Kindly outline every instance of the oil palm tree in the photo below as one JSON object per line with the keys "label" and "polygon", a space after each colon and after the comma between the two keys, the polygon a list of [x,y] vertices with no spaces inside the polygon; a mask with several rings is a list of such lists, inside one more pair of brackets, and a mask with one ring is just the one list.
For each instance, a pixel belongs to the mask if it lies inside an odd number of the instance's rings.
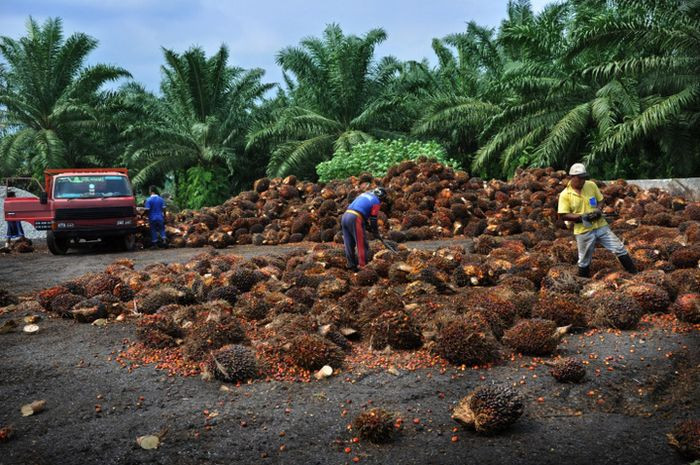
{"label": "oil palm tree", "polygon": [[468,158],[478,147],[479,136],[483,128],[492,117],[500,111],[500,103],[505,97],[497,86],[505,65],[505,58],[494,37],[495,30],[482,27],[469,21],[466,32],[449,35],[442,39],[433,39],[432,47],[438,59],[438,67],[432,71],[433,77],[426,87],[423,113],[413,126],[413,134],[419,137],[437,139],[445,145],[449,153],[458,158],[463,164],[468,165]]}
{"label": "oil palm tree", "polygon": [[591,64],[583,73],[594,78],[607,80],[611,83],[634,82],[639,96],[634,102],[635,109],[625,117],[605,126],[603,135],[585,159],[592,164],[619,162],[619,154],[632,151],[639,155],[634,163],[646,162],[655,176],[700,175],[700,147],[697,136],[700,132],[700,20],[700,0],[655,0],[649,2],[633,1],[619,2],[618,14],[599,15],[589,26],[580,30],[569,53],[573,57],[588,53],[599,54],[607,49],[617,51],[606,60]]}
{"label": "oil palm tree", "polygon": [[[162,98],[148,97],[133,100],[144,104],[146,116],[143,121],[129,125],[124,134],[131,140],[126,155],[131,165],[139,171],[133,180],[138,187],[153,182],[162,182],[167,175],[180,177],[182,189],[194,188],[219,192],[216,196],[205,199],[202,203],[211,203],[230,193],[230,176],[235,178],[239,175],[237,171],[245,156],[245,137],[258,116],[260,104],[265,94],[273,85],[260,82],[265,72],[259,69],[246,70],[228,65],[229,52],[224,45],[209,59],[201,48],[194,47],[181,54],[168,49],[163,50],[166,63],[163,67]],[[188,169],[190,177],[208,185],[187,186]]]}
{"label": "oil palm tree", "polygon": [[101,64],[85,67],[84,63],[88,54],[97,47],[97,41],[89,36],[81,33],[76,33],[64,39],[62,23],[59,18],[49,18],[42,26],[30,17],[27,24],[27,35],[17,40],[3,36],[0,40],[0,51],[7,64],[6,85],[0,89],[0,106],[4,107],[2,115],[5,133],[0,143],[0,158],[14,171],[40,173],[45,167],[77,167],[89,165],[99,162],[99,153],[85,153],[79,137],[90,137],[88,129],[99,127],[102,123],[96,101],[98,92],[104,83],[131,76],[125,69]]}
{"label": "oil palm tree", "polygon": [[[486,127],[482,136],[485,141],[473,163],[474,169],[494,175],[511,173],[517,165],[553,166],[562,168],[582,159],[588,162],[594,175],[614,177],[684,173],[698,169],[697,157],[686,156],[697,152],[698,115],[698,28],[697,3],[678,0],[661,0],[653,2],[573,0],[565,3],[551,5],[524,23],[505,25],[499,38],[505,49],[518,61],[504,73],[502,84],[517,95]],[[673,142],[685,145],[684,156],[674,158]]]}
{"label": "oil palm tree", "polygon": [[307,177],[315,177],[315,164],[330,158],[337,149],[349,150],[353,145],[380,137],[394,137],[398,135],[392,120],[402,97],[389,94],[392,82],[398,73],[400,65],[393,57],[387,57],[374,61],[375,47],[386,39],[386,33],[381,29],[373,29],[361,37],[345,35],[338,25],[330,24],[325,30],[322,38],[311,37],[302,40],[300,46],[285,48],[278,53],[277,61],[283,70],[288,93],[289,105],[279,110],[269,124],[264,125],[249,135],[247,147],[252,148],[259,144],[270,146],[272,151],[267,174],[278,176],[293,173]]}

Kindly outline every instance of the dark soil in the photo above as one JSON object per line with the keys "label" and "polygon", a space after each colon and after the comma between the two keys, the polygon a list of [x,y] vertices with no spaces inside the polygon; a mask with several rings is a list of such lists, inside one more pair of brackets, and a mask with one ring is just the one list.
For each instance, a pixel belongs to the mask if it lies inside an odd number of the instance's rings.
{"label": "dark soil", "polygon": [[[360,463],[393,464],[681,464],[685,462],[667,445],[665,435],[678,420],[700,416],[700,338],[697,331],[679,334],[664,326],[643,325],[640,330],[569,335],[559,347],[559,354],[577,356],[589,362],[587,378],[580,384],[558,384],[548,373],[548,368],[530,357],[518,357],[489,369],[399,371],[397,375],[386,371],[344,372],[327,380],[308,383],[258,382],[223,390],[221,382],[206,382],[198,378],[173,377],[149,364],[130,370],[114,361],[116,354],[133,343],[136,331],[131,323],[113,323],[100,327],[43,316],[38,334],[28,335],[18,331],[0,336],[0,427],[10,425],[16,433],[8,442],[0,443],[0,464],[155,464],[230,463],[344,464],[357,457]],[[509,431],[487,438],[466,430],[450,419],[450,409],[476,385],[505,382],[522,393],[526,413]],[[102,267],[125,254],[100,255],[88,252],[60,258],[40,253],[0,258],[0,281],[14,292],[41,288]],[[392,444],[377,446],[364,442],[352,443],[353,433],[346,428],[355,415],[370,405],[394,412],[403,419],[403,430]],[[130,254],[139,267],[151,262],[184,260],[203,249],[179,249]],[[136,443],[137,436],[164,433],[159,450],[142,450]],[[20,406],[38,399],[47,400],[45,412],[22,418]],[[226,251],[251,256],[274,251],[253,247]],[[0,315],[0,324],[11,318],[22,325],[20,313]]]}

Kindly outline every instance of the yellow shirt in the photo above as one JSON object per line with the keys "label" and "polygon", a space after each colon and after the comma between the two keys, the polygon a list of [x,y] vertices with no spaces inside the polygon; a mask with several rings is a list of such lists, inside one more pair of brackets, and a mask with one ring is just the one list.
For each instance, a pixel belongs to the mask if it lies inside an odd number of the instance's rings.
{"label": "yellow shirt", "polygon": [[[596,184],[591,181],[585,181],[580,194],[573,189],[570,182],[564,190],[559,194],[558,211],[559,214],[567,214],[571,213],[578,214],[585,214],[594,211],[597,207],[599,202],[603,200],[603,196]],[[574,223],[574,234],[582,234],[607,225],[605,218],[600,218],[592,223],[592,227],[586,227],[580,222]]]}

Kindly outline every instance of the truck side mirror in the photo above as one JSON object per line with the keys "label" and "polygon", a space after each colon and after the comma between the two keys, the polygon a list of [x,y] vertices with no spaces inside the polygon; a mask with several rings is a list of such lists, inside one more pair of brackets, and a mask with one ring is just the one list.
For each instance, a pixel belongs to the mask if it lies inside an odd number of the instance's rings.
{"label": "truck side mirror", "polygon": [[48,194],[45,192],[41,192],[39,196],[40,204],[47,204],[48,200]]}

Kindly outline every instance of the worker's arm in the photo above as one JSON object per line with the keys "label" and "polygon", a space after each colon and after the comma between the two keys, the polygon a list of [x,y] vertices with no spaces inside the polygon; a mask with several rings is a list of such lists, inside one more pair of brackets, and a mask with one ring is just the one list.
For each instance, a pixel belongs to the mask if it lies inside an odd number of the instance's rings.
{"label": "worker's arm", "polygon": [[582,215],[573,213],[569,213],[567,214],[559,214],[559,218],[565,221],[567,221],[577,223],[582,222]]}
{"label": "worker's arm", "polygon": [[370,213],[369,222],[369,229],[372,233],[376,234],[378,231],[378,223],[377,216],[380,208],[380,204],[375,204],[377,205],[373,205]]}
{"label": "worker's arm", "polygon": [[573,213],[570,205],[568,196],[565,192],[559,195],[558,207],[557,211],[559,218],[565,221],[576,223],[583,222],[580,214]]}

